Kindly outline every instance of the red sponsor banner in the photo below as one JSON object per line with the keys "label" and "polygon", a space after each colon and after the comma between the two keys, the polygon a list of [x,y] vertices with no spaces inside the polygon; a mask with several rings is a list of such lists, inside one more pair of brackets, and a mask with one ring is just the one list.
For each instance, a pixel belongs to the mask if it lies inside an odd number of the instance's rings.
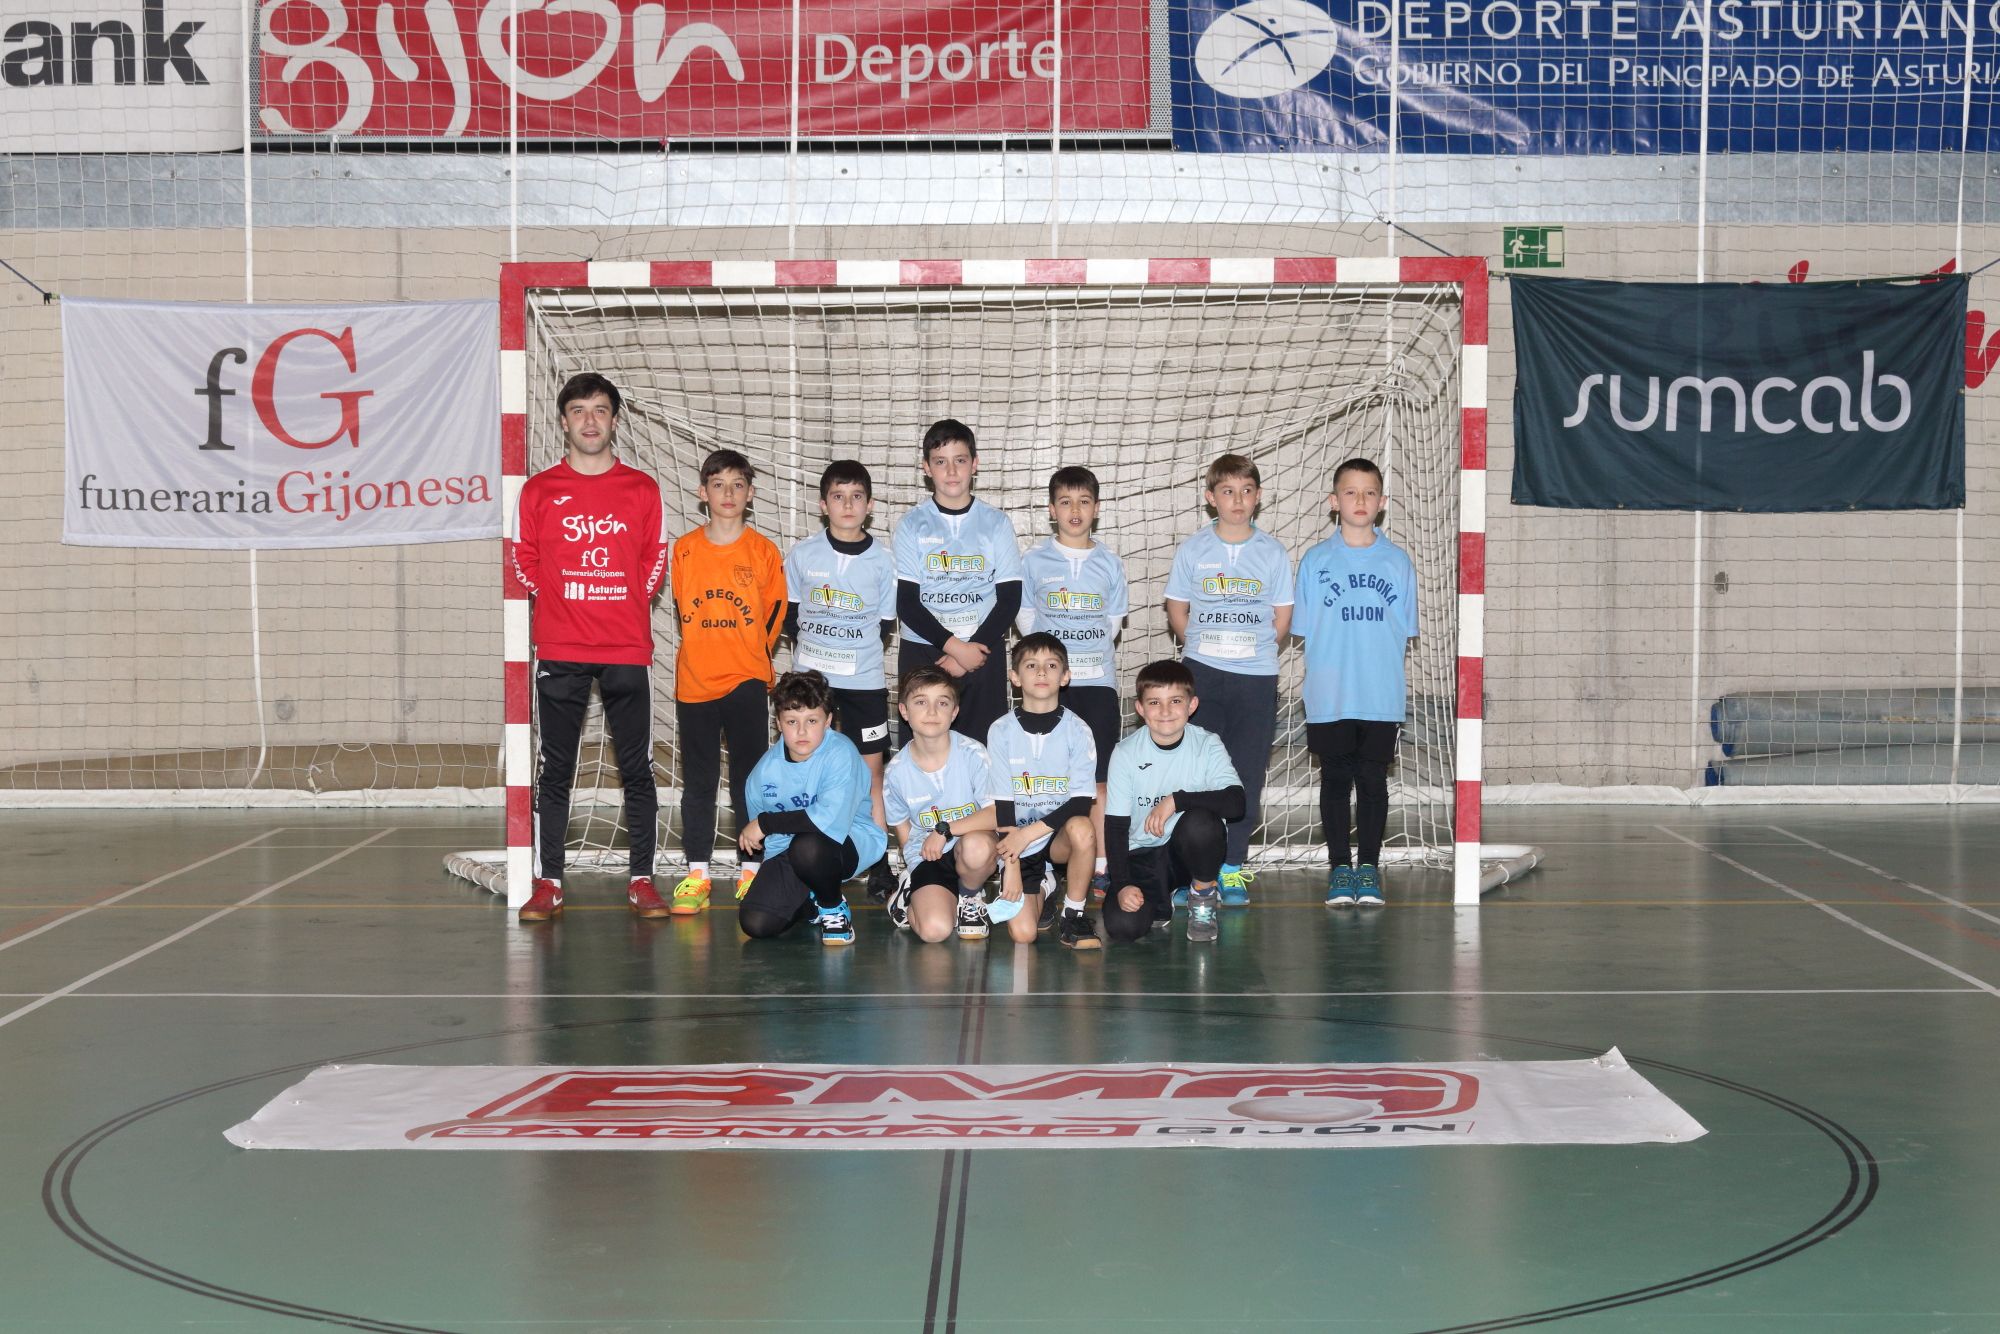
{"label": "red sponsor banner", "polygon": [[[640,0],[512,0],[517,28],[510,25],[510,0],[275,0],[262,6],[261,133],[407,138],[505,138],[510,80],[519,84],[521,136],[540,140],[782,139],[791,132],[792,6],[775,2],[673,7]],[[1143,132],[1150,118],[1150,44],[1147,0],[1064,0],[1060,46],[1051,3],[804,0],[797,48],[799,133],[814,138],[1050,133],[1059,74],[1061,131],[1094,134]]]}
{"label": "red sponsor banner", "polygon": [[1631,1071],[1614,1051],[1595,1061],[1421,1065],[764,1066],[611,1067],[324,1067],[228,1133],[232,1142],[251,1148],[371,1149],[804,1147],[809,1148],[1035,1147],[1203,1144],[1268,1147],[1419,1143],[1631,1143],[1699,1137],[1701,1128]]}

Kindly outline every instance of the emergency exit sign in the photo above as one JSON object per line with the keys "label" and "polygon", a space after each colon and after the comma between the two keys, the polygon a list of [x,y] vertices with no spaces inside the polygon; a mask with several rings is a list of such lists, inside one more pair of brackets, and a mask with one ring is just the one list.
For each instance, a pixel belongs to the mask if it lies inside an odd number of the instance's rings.
{"label": "emergency exit sign", "polygon": [[1504,229],[1503,260],[1507,268],[1562,268],[1565,263],[1564,230],[1561,226],[1509,226]]}

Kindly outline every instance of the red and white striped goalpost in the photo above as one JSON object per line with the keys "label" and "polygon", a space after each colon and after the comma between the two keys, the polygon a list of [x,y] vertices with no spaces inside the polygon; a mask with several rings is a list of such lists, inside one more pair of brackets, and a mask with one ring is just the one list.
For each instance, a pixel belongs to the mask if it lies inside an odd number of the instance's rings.
{"label": "red and white striped goalpost", "polygon": [[506,523],[502,546],[504,674],[505,885],[509,907],[523,905],[530,895],[534,841],[528,592],[513,573],[516,503],[528,471],[527,305],[530,291],[840,288],[1013,288],[1100,286],[1446,286],[1458,288],[1461,304],[1461,415],[1453,886],[1455,904],[1477,904],[1482,888],[1481,846],[1488,339],[1488,277],[1484,259],[1458,257],[1093,259],[613,261],[502,264],[500,294],[502,484]]}

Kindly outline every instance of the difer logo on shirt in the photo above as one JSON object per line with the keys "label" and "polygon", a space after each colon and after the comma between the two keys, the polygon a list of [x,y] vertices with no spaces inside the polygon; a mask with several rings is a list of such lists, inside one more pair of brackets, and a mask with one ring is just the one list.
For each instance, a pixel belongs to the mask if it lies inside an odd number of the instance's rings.
{"label": "difer logo on shirt", "polygon": [[1044,592],[1043,599],[1045,608],[1052,611],[1103,611],[1104,599],[1101,594],[1073,591],[1066,588],[1058,588]]}
{"label": "difer logo on shirt", "polygon": [[953,555],[944,549],[925,555],[925,567],[927,571],[943,573],[978,573],[986,570],[986,558],[982,555]]}
{"label": "difer logo on shirt", "polygon": [[1068,791],[1068,776],[1035,775],[1024,772],[1012,777],[1012,789],[1018,796],[1040,795],[1066,795]]}
{"label": "difer logo on shirt", "polygon": [[914,814],[919,827],[927,830],[934,829],[939,822],[947,823],[968,819],[975,815],[978,808],[975,802],[967,802],[959,805],[948,807],[933,806]]}
{"label": "difer logo on shirt", "polygon": [[1267,99],[1300,87],[1327,70],[1339,50],[1342,27],[1318,6],[1304,0],[1254,0],[1219,15],[1204,32],[1194,48],[1194,65],[1199,76],[1218,92],[1240,99]]}
{"label": "difer logo on shirt", "polygon": [[808,605],[847,611],[862,611],[865,606],[863,598],[857,594],[833,588],[829,583],[806,590]]}
{"label": "difer logo on shirt", "polygon": [[1262,595],[1264,587],[1263,581],[1252,578],[1217,576],[1209,576],[1202,580],[1203,593],[1213,596],[1254,598]]}

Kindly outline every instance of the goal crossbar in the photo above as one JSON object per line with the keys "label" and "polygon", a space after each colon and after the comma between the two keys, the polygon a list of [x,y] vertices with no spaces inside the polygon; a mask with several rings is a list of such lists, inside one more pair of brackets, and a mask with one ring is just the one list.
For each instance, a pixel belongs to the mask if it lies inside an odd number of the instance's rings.
{"label": "goal crossbar", "polygon": [[1526,849],[1481,848],[1488,327],[1488,274],[1483,259],[1462,257],[1284,258],[1081,258],[838,260],[827,259],[596,261],[503,264],[500,279],[501,453],[506,530],[502,544],[504,703],[505,850],[487,879],[516,907],[529,897],[533,867],[534,824],[531,651],[528,592],[515,575],[512,554],[517,499],[529,472],[529,308],[535,300],[599,300],[675,305],[695,297],[813,304],[853,297],[923,301],[978,288],[1041,292],[1104,289],[1141,299],[1149,292],[1198,298],[1236,290],[1325,289],[1413,296],[1447,291],[1460,307],[1455,689],[1451,859],[1454,902],[1477,903],[1480,893],[1522,870]]}

